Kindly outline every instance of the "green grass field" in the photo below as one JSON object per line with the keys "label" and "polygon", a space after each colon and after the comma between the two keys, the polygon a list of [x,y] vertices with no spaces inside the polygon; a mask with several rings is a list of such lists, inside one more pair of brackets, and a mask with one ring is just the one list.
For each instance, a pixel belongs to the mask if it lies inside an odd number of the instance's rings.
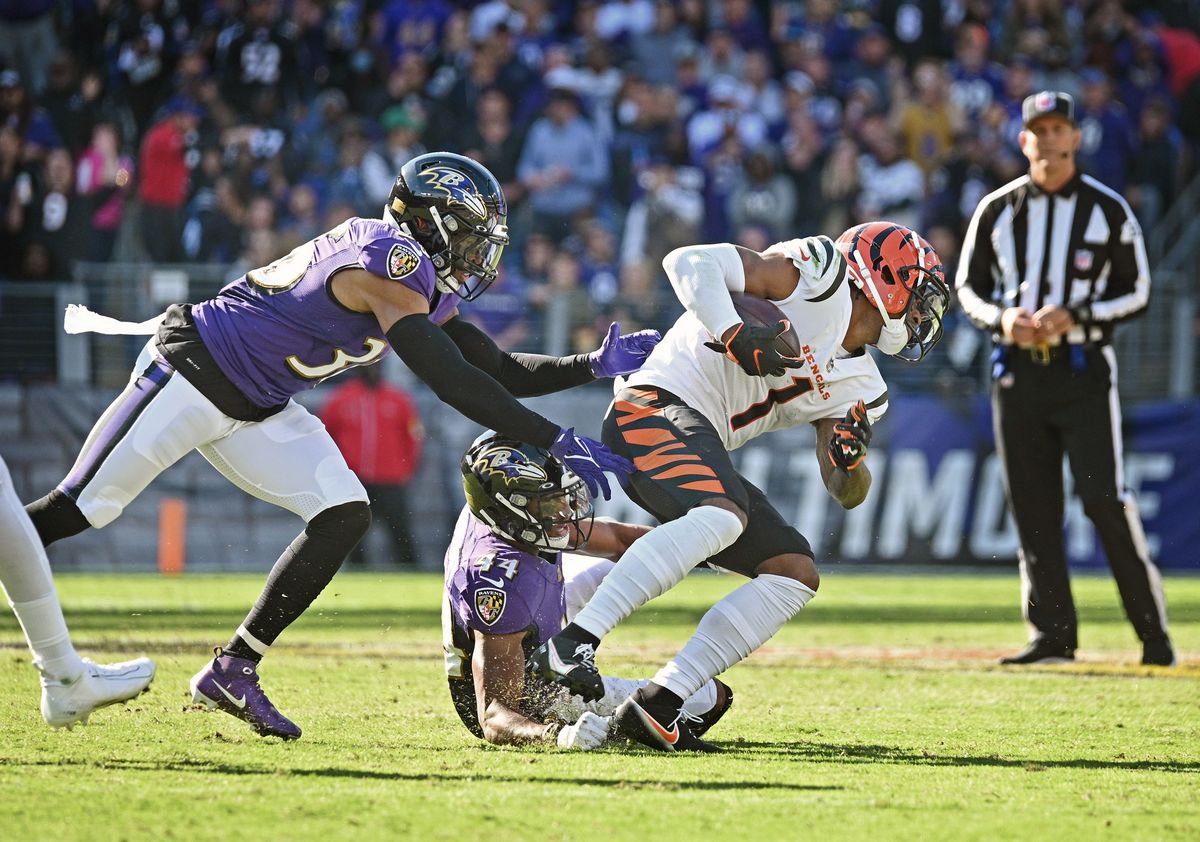
{"label": "green grass field", "polygon": [[[215,839],[673,840],[780,839],[1200,839],[1200,578],[1168,578],[1172,630],[1184,664],[1171,670],[1138,667],[1139,648],[1108,578],[1076,578],[1083,648],[1075,665],[1019,670],[998,668],[994,659],[1024,643],[1015,576],[877,576],[831,571],[823,578],[821,595],[764,650],[728,673],[737,704],[709,737],[728,750],[722,755],[674,756],[621,747],[585,754],[536,749],[491,748],[467,735],[452,712],[442,675],[439,616],[440,580],[432,575],[343,574],[276,646],[263,667],[264,685],[278,705],[306,730],[295,744],[261,739],[229,716],[192,709],[186,681],[239,622],[261,585],[261,576],[61,576],[60,587],[76,642],[86,654],[107,659],[143,653],[157,658],[160,672],[151,691],[131,705],[104,710],[75,732],[50,731],[37,714],[37,681],[11,612],[0,613],[0,840]],[[731,576],[693,578],[637,614],[609,638],[598,659],[603,672],[648,675],[683,642],[705,608],[738,582]]]}

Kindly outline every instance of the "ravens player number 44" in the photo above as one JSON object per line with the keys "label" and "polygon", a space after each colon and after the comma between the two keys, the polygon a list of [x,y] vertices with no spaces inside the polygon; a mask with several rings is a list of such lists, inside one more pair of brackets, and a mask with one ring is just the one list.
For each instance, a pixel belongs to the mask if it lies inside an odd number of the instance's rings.
{"label": "ravens player number 44", "polygon": [[[352,218],[269,265],[247,273],[206,301],[170,306],[135,364],[129,384],[95,425],[71,471],[53,491],[26,508],[44,545],[110,522],[162,471],[195,448],[239,489],[300,515],[306,527],[275,563],[262,594],[228,642],[190,682],[194,700],[246,720],[260,734],[296,739],[302,731],[270,703],[258,682],[258,664],[273,642],[326,586],[370,524],[367,494],[320,422],[291,397],[350,367],[376,362],[389,346],[443,401],[477,423],[552,451],[595,492],[608,494],[605,470],[625,475],[633,466],[603,446],[526,408],[515,398],[551,392],[635,370],[661,337],[651,331],[622,336],[615,324],[598,351],[569,357],[509,354],[459,316],[458,305],[482,294],[494,280],[508,236],[506,199],[493,175],[473,160],[439,151],[414,158],[401,168],[381,219]],[[112,330],[111,320],[92,319],[92,325]],[[130,332],[141,326],[117,325],[115,329]]]}
{"label": "ravens player number 44", "polygon": [[[541,686],[525,673],[525,657],[577,613],[631,543],[648,531],[647,527],[593,518],[592,500],[584,483],[558,459],[545,450],[488,433],[475,442],[462,459],[461,469],[466,501],[445,556],[445,598],[443,604],[443,643],[451,700],[463,723],[473,734],[494,743],[548,742],[572,749],[593,749],[607,740],[609,719],[617,706],[648,681],[607,677],[597,687],[598,700],[589,703],[560,689]],[[730,707],[733,696],[727,685],[711,680],[682,706],[698,734],[708,730]]]}

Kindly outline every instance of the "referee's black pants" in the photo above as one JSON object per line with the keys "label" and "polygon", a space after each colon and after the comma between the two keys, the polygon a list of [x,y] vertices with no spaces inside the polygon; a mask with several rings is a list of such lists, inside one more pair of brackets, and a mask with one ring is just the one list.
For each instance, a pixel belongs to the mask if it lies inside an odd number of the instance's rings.
{"label": "referee's black pants", "polygon": [[1112,348],[1060,346],[1051,349],[1048,360],[1017,348],[1006,348],[1004,369],[992,384],[994,434],[1004,470],[1008,499],[1018,530],[1021,547],[1019,554],[1025,617],[1038,640],[1073,652],[1077,646],[1077,616],[1070,588],[1064,538],[1064,492],[1062,462],[1064,453],[1068,456],[1076,493],[1096,529],[1116,581],[1127,616],[1143,642],[1167,637],[1166,605],[1159,572],[1150,557],[1136,503],[1123,482],[1121,420],[1116,387],[1116,361]]}

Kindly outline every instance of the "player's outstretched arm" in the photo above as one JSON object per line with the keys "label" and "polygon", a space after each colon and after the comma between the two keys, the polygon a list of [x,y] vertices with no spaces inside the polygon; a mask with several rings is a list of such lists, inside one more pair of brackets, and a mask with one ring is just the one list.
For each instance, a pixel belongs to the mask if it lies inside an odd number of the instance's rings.
{"label": "player's outstretched arm", "polygon": [[592,749],[602,744],[607,735],[608,720],[593,713],[584,713],[576,723],[564,726],[557,722],[541,723],[519,712],[525,683],[523,641],[526,631],[505,635],[489,635],[475,631],[476,642],[472,664],[480,724],[486,740],[494,744],[517,744],[537,742],[554,743],[563,748]]}
{"label": "player's outstretched arm", "polygon": [[580,554],[617,561],[634,541],[651,531],[651,527],[645,525],[633,524],[604,519],[596,519],[593,523],[587,542],[576,551]]}
{"label": "player's outstretched arm", "polygon": [[842,419],[822,419],[813,423],[816,430],[816,454],[824,483],[831,496],[847,509],[854,508],[864,501],[870,488],[872,478],[865,461],[870,435],[870,423],[867,419],[865,409],[861,409],[861,417],[865,425],[865,433],[863,426],[852,421],[856,409],[863,407],[861,402]]}
{"label": "player's outstretched arm", "polygon": [[491,375],[467,361],[446,332],[428,319],[428,299],[401,284],[389,283],[364,271],[349,270],[334,277],[334,294],[343,305],[358,312],[373,313],[398,356],[444,402],[481,426],[548,450],[565,461],[584,480],[593,495],[610,496],[605,470],[624,481],[633,470],[633,465],[601,444],[557,425],[523,405]]}
{"label": "player's outstretched arm", "polygon": [[441,326],[467,361],[489,374],[516,397],[528,397],[560,391],[601,378],[619,376],[637,370],[662,337],[657,331],[641,331],[621,335],[619,323],[613,322],[600,349],[591,353],[559,357],[543,355],[506,352],[499,348],[487,334],[461,317],[456,315]]}

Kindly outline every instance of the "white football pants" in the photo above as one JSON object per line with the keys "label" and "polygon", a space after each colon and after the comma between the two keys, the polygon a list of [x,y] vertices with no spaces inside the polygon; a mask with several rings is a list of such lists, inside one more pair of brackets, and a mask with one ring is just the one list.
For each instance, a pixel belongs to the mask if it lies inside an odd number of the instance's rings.
{"label": "white football pants", "polygon": [[257,498],[294,512],[306,521],[325,509],[352,501],[368,502],[368,495],[318,418],[292,400],[282,411],[261,422],[238,421],[223,414],[188,381],[169,367],[157,353],[151,340],[139,356],[129,384],[95,424],[68,476],[57,487],[73,499],[90,523],[98,529],[113,521],[160,473],[195,448],[230,482]]}

